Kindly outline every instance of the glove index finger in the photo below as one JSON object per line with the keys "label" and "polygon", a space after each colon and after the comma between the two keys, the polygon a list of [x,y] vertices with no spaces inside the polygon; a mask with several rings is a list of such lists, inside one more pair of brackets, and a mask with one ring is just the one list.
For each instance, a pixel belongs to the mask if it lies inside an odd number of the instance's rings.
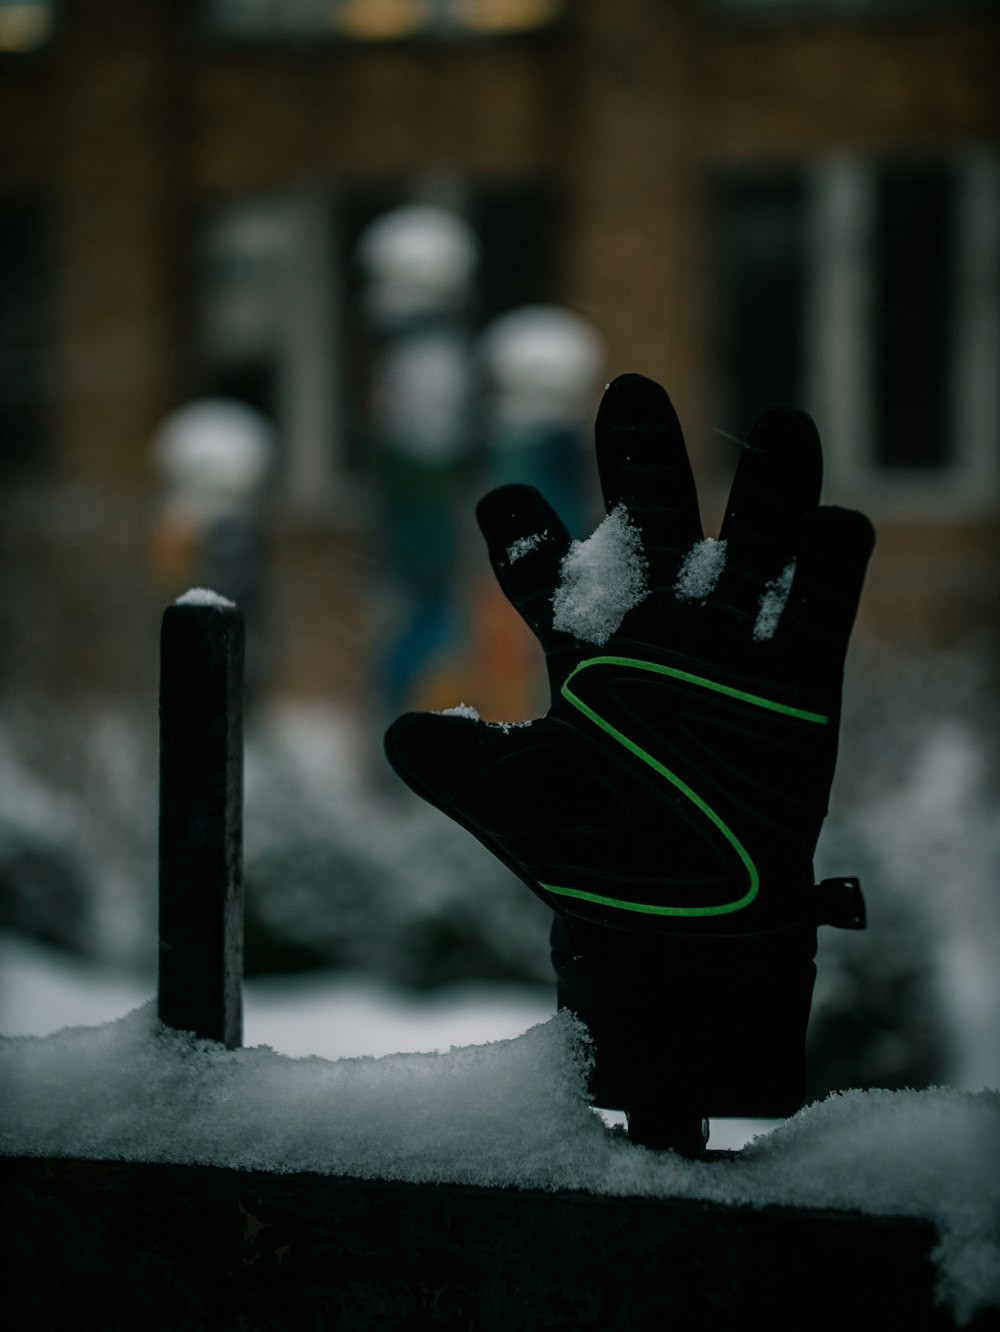
{"label": "glove index finger", "polygon": [[567,637],[552,630],[552,596],[559,582],[561,563],[570,545],[570,536],[561,518],[536,488],[522,484],[509,484],[491,491],[477,505],[476,516],[487,544],[489,557],[501,589],[547,650]]}

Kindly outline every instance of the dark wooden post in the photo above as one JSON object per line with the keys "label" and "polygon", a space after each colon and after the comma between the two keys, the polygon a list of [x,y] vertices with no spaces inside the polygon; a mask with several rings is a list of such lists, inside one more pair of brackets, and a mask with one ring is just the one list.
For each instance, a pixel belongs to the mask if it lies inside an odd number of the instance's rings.
{"label": "dark wooden post", "polygon": [[167,1025],[238,1048],[242,1039],[243,901],[242,844],[243,762],[243,618],[235,604],[208,593],[190,593],[169,607],[163,615],[161,634],[159,864],[159,1017]]}

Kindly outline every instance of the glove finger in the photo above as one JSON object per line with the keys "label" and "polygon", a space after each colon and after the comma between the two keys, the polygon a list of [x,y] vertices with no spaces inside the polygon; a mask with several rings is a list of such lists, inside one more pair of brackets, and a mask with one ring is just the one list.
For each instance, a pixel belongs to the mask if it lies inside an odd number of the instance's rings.
{"label": "glove finger", "polygon": [[799,410],[776,408],[764,413],[751,431],[737,467],[719,537],[726,541],[726,562],[715,593],[717,600],[755,617],[766,585],[779,577],[798,549],[804,515],[818,506],[822,479],[822,454],[819,436],[811,417]]}
{"label": "glove finger", "polygon": [[856,511],[833,506],[823,506],[812,511],[803,521],[801,541],[787,603],[782,614],[778,632],[786,644],[799,648],[820,670],[824,665],[840,672],[859,601],[868,562],[875,543],[874,529],[866,516]]}
{"label": "glove finger", "polygon": [[618,376],[607,388],[598,411],[595,429],[599,473],[607,511],[623,503],[642,536],[648,562],[651,591],[672,586],[682,557],[702,535],[696,488],[679,421],[665,389],[653,381],[635,373]]}
{"label": "glove finger", "polygon": [[570,536],[560,517],[539,491],[529,485],[511,484],[493,490],[479,502],[476,512],[492,566],[502,590],[548,652],[571,641],[568,636],[552,629],[552,596],[559,582],[561,563],[570,545]]}

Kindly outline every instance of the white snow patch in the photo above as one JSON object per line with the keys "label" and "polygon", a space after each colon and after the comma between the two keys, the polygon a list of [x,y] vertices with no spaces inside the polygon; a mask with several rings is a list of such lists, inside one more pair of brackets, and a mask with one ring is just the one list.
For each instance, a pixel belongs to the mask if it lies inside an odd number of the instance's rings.
{"label": "white snow patch", "polygon": [[758,611],[752,633],[753,641],[760,642],[770,640],[775,633],[789,596],[796,566],[793,559],[785,567],[779,575],[768,583],[760,597]]}
{"label": "white snow patch", "polygon": [[176,599],[175,605],[210,606],[232,608],[236,603],[224,597],[220,594],[212,590],[204,588],[192,588]]}
{"label": "white snow patch", "polygon": [[37,942],[0,931],[0,1031],[6,1036],[43,1036],[71,1024],[92,1026],[113,1020],[144,1002],[150,994],[150,979],[99,965],[90,960],[71,956]]}
{"label": "white snow patch", "polygon": [[524,536],[515,540],[507,549],[507,559],[510,564],[514,564],[539,547],[547,534],[548,531]]}
{"label": "white snow patch", "polygon": [[161,1026],[152,1002],[116,1022],[93,1028],[69,1028],[45,1038],[0,1038],[0,1083],[5,1089],[0,1151],[6,1154],[213,1164],[281,1172],[307,1170],[369,1178],[464,1182],[501,1186],[532,1181],[539,1187],[555,1188],[580,1144],[585,1153],[601,1142],[602,1131],[583,1094],[590,1052],[573,1017],[557,1017],[511,1040],[455,1048],[449,1052],[340,1059],[288,1058],[264,1046],[232,1051]]}
{"label": "white snow patch", "polygon": [[480,720],[480,715],[475,707],[464,703],[460,703],[451,707],[441,710],[438,715],[447,716],[455,716],[475,721]]}
{"label": "white snow patch", "polygon": [[562,562],[560,583],[553,596],[553,627],[599,646],[604,644],[618,629],[627,612],[640,603],[647,594],[647,561],[642,548],[641,534],[632,522],[624,504],[619,504],[607,516],[590,537],[583,541],[573,541]]}
{"label": "white snow patch", "polygon": [[[462,703],[441,711],[436,715],[460,717],[477,722],[482,720],[477,709],[470,705]],[[514,729],[522,729],[530,726],[533,722],[529,719],[515,722],[497,721],[487,721],[482,723],[492,729],[497,729],[507,733]]]}
{"label": "white snow patch", "polygon": [[725,567],[727,542],[720,539],[707,537],[694,544],[683,560],[674,589],[676,596],[683,600],[704,601],[712,593]]}
{"label": "white snow patch", "polygon": [[265,1047],[231,1051],[160,1026],[152,1002],[116,1022],[93,1028],[69,1028],[45,1038],[0,1038],[0,1084],[5,1090],[0,1152],[13,1155],[198,1163],[280,1172],[309,1171],[376,1179],[453,1182],[480,1186],[572,1189],[617,1196],[684,1197],[730,1205],[782,1205],[928,1218],[938,1226],[938,1292],[960,1322],[1000,1302],[1000,1169],[1000,1091],[845,1092],[809,1108],[752,1143],[737,1160],[696,1163],[634,1147],[590,1110],[585,1089],[591,1051],[584,1030],[572,1015],[561,1013],[513,1039],[452,1049],[446,1054],[395,1054],[383,1058],[291,1059]]}

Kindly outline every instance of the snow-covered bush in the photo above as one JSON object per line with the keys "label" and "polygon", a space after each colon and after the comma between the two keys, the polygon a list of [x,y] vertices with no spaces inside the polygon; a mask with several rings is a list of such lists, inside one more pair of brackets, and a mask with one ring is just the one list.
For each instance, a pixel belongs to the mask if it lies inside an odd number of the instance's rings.
{"label": "snow-covered bush", "polygon": [[828,817],[818,847],[817,875],[859,874],[868,904],[869,930],[860,935],[822,929],[810,1040],[816,1094],[842,1086],[918,1087],[939,1080],[970,1087],[1000,1084],[1000,971],[995,954],[1000,933],[1000,822],[995,818],[998,792],[997,695],[991,655],[981,650],[874,661],[858,653],[848,672],[839,763]]}
{"label": "snow-covered bush", "polygon": [[[855,653],[848,675],[840,763],[818,856],[817,875],[857,873],[864,884],[871,924],[866,935],[821,930],[819,977],[810,1032],[813,1096],[843,1086],[920,1086],[941,1080],[971,1088],[1000,1083],[1000,974],[994,954],[1000,931],[1000,823],[996,818],[996,693],[987,651],[874,662]],[[476,840],[397,784],[386,768],[384,781],[372,777],[378,739],[363,724],[327,709],[260,709],[247,733],[245,839],[250,971],[317,965],[363,971],[409,986],[426,988],[464,979],[508,978],[550,984],[546,910]],[[112,963],[129,962],[153,975],[156,933],[156,720],[154,707],[121,704],[70,708],[25,704],[0,708],[0,880],[6,927],[78,946]]]}

